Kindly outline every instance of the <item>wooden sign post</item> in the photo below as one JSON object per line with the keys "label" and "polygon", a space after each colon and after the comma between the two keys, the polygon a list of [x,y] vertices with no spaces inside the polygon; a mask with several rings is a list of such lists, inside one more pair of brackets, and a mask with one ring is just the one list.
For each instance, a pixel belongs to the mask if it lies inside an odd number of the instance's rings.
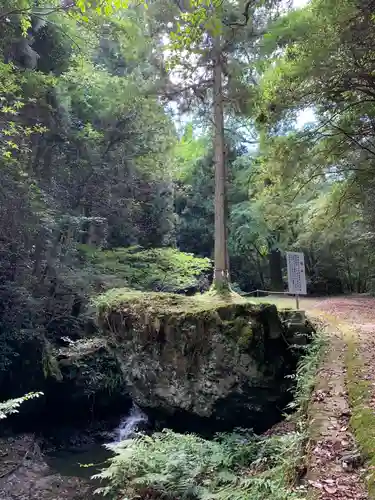
{"label": "wooden sign post", "polygon": [[304,254],[301,252],[286,252],[287,265],[288,283],[288,290],[290,294],[294,294],[296,297],[296,305],[297,311],[299,308],[299,296],[307,294],[306,278],[305,271]]}

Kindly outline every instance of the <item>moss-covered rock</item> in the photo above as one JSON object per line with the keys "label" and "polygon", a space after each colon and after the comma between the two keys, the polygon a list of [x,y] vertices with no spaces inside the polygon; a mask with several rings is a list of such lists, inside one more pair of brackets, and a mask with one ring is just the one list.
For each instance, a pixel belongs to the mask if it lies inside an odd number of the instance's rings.
{"label": "moss-covered rock", "polygon": [[294,345],[306,345],[309,339],[314,328],[311,322],[307,319],[304,311],[291,309],[283,309],[279,311],[279,316],[282,322],[284,330],[286,330],[291,343]]}
{"label": "moss-covered rock", "polygon": [[47,398],[49,407],[60,406],[59,416],[64,421],[73,420],[85,420],[110,416],[114,412],[125,412],[131,403],[122,371],[115,354],[102,338],[92,338],[71,343],[68,347],[56,349],[54,354],[62,377],[55,381],[53,389],[48,391]]}
{"label": "moss-covered rock", "polygon": [[0,400],[17,397],[32,391],[43,391],[43,397],[25,403],[20,413],[9,418],[6,423],[22,429],[44,428],[52,424],[76,424],[80,423],[85,424],[93,419],[126,413],[131,404],[122,370],[113,351],[102,338],[92,338],[72,342],[66,347],[54,346],[41,331],[29,331],[14,337],[11,345],[13,354],[4,370],[0,370]]}
{"label": "moss-covered rock", "polygon": [[117,353],[131,397],[142,407],[171,415],[203,421],[218,428],[241,426],[263,429],[275,422],[289,397],[290,379],[284,377],[294,371],[298,355],[289,347],[293,342],[294,334],[290,336],[285,322],[280,321],[275,305],[255,305],[243,300],[229,303],[203,296],[187,297],[170,294],[140,293],[117,290],[106,294],[98,301],[100,324],[108,339],[116,344]]}

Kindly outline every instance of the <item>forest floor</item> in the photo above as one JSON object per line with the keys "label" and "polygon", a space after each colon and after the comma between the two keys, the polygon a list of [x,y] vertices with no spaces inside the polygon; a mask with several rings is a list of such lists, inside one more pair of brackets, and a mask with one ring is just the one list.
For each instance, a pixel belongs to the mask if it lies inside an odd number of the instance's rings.
{"label": "forest floor", "polygon": [[330,323],[326,328],[329,339],[322,363],[317,376],[317,380],[308,410],[309,420],[309,436],[307,472],[305,482],[314,499],[325,500],[331,499],[342,500],[351,499],[364,500],[368,498],[362,478],[365,471],[362,467],[361,456],[350,426],[351,411],[346,382],[346,345],[343,333],[338,327]]}
{"label": "forest floor", "polygon": [[[375,298],[363,296],[353,296],[345,298],[331,298],[312,303],[306,308],[312,315],[324,320],[329,325],[328,330],[330,341],[329,351],[322,366],[315,393],[321,400],[321,412],[318,408],[312,408],[315,419],[322,415],[323,419],[318,426],[318,436],[317,445],[313,451],[310,463],[311,470],[316,466],[321,479],[329,476],[331,489],[327,497],[321,482],[311,484],[319,491],[318,498],[331,499],[354,499],[375,498],[375,475],[374,471],[375,459]],[[368,459],[363,465],[359,451]],[[320,394],[319,385],[324,385]],[[364,487],[367,482],[367,495]]]}

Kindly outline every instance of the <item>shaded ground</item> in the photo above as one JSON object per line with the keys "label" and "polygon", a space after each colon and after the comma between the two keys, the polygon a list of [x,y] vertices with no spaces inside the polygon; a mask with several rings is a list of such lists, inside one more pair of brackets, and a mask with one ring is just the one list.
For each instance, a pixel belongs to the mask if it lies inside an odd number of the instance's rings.
{"label": "shaded ground", "polygon": [[331,299],[319,304],[320,314],[328,315],[330,322],[337,321],[337,325],[344,334],[347,346],[348,359],[347,364],[347,385],[352,406],[352,418],[351,423],[354,429],[359,445],[368,460],[363,470],[363,477],[367,483],[369,494],[368,498],[375,498],[375,476],[374,472],[375,454],[375,299],[371,297],[359,296],[342,299]]}
{"label": "shaded ground", "polygon": [[[313,395],[310,409],[312,438],[309,451],[309,465],[306,479],[313,497],[324,500],[349,500],[375,498],[374,491],[375,429],[370,426],[375,419],[375,298],[367,296],[353,296],[318,299],[314,298],[301,298],[300,307],[329,324],[330,344],[320,371],[316,388]],[[291,297],[270,296],[256,301],[266,300],[274,303],[279,307],[295,307],[295,299]],[[349,381],[347,374],[348,362],[346,358],[350,349],[356,365],[355,380]],[[350,419],[354,417],[356,436],[361,439],[357,444],[350,430]],[[365,453],[369,455],[369,462],[364,465],[357,448],[358,444]],[[349,400],[353,405],[353,397],[358,400],[357,391],[363,399],[354,407],[350,407]],[[367,394],[364,401],[361,387],[364,383]],[[351,383],[352,397],[348,395],[348,383]],[[366,481],[370,489],[370,494],[365,487]],[[357,428],[362,425],[359,435]]]}
{"label": "shaded ground", "polygon": [[93,498],[93,486],[78,478],[63,476],[52,471],[43,458],[35,439],[32,435],[25,435],[12,438],[4,438],[0,440],[0,500],[88,500]]}
{"label": "shaded ground", "polygon": [[[373,498],[372,493],[365,494],[364,482],[370,480],[372,464],[363,465],[352,435],[347,429],[350,416],[355,415],[355,435],[359,438],[357,422],[362,408],[348,406],[348,388],[355,392],[365,379],[369,392],[368,399],[365,403],[365,410],[375,414],[375,298],[364,296],[349,297],[331,298],[312,303],[307,309],[330,323],[331,342],[330,351],[322,368],[319,384],[327,385],[328,392],[323,391],[321,408],[315,406],[312,411],[321,417],[320,441],[318,451],[326,455],[326,460],[317,463],[313,452],[311,459],[311,470],[322,478],[331,473],[333,480],[331,492],[327,496],[321,482],[311,484],[319,491],[318,498],[337,499],[352,499]],[[352,348],[355,344],[354,358],[361,368],[355,375],[357,380],[349,380],[347,372],[348,366],[344,358]],[[372,434],[369,420],[364,422],[363,434]],[[367,453],[362,439],[357,444]],[[339,457],[348,450],[346,462]],[[337,466],[341,460],[341,470]],[[341,413],[341,420],[336,417]],[[343,405],[343,411],[338,409]]]}

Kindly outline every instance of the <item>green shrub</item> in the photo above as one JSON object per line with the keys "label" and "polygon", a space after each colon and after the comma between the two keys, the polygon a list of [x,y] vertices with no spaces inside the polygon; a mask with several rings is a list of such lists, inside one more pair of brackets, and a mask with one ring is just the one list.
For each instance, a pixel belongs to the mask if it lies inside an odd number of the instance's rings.
{"label": "green shrub", "polygon": [[138,247],[121,248],[103,251],[82,245],[80,251],[87,263],[91,265],[94,273],[103,277],[105,281],[111,282],[111,286],[127,286],[133,289],[176,292],[191,287],[198,287],[201,276],[212,268],[212,264],[209,259],[196,257],[192,254],[181,252],[173,248],[162,248],[145,250]]}
{"label": "green shrub", "polygon": [[241,433],[219,436],[216,440],[209,441],[192,434],[178,434],[168,430],[150,436],[141,436],[109,447],[117,454],[111,461],[110,467],[95,477],[109,480],[109,486],[102,488],[100,492],[108,494],[113,498],[123,498],[136,499],[142,490],[146,488],[161,494],[176,496],[181,499],[218,500],[288,500],[300,498],[289,489],[290,472],[299,456],[299,449],[302,436],[297,433],[279,437],[263,438]]}
{"label": "green shrub", "polygon": [[323,335],[318,333],[314,337],[313,342],[307,346],[299,346],[298,349],[306,349],[305,355],[300,358],[295,375],[296,385],[294,391],[294,397],[292,402],[288,406],[289,408],[298,410],[302,415],[306,413],[308,409],[309,400],[315,384],[316,378],[316,374],[320,364],[322,355],[327,345],[327,338]]}

